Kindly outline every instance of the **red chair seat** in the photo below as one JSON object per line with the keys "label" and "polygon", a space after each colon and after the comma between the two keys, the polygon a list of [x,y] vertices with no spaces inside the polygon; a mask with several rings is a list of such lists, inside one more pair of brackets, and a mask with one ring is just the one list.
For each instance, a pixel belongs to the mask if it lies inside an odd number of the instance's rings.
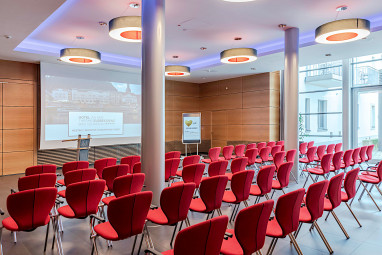
{"label": "red chair seat", "polygon": [[222,243],[221,252],[222,254],[227,255],[243,255],[243,251],[236,237],[233,229],[228,229],[225,231],[232,234],[232,239],[231,237],[226,240]]}
{"label": "red chair seat", "polygon": [[261,192],[261,191],[258,185],[251,185],[250,192],[251,195],[258,196],[263,195]]}
{"label": "red chair seat", "polygon": [[231,158],[233,159],[237,158],[237,155],[232,155]]}
{"label": "red chair seat", "polygon": [[374,184],[378,184],[379,183],[379,179],[370,175],[359,175],[358,177],[361,181]]}
{"label": "red chair seat", "polygon": [[339,167],[344,168],[346,167],[345,163],[341,163],[341,166]]}
{"label": "red chair seat", "polygon": [[309,162],[308,158],[302,158],[298,160],[300,161],[298,162],[303,163],[309,163]]}
{"label": "red chair seat", "polygon": [[343,191],[341,191],[341,199],[343,202],[347,202],[349,199],[347,193]]}
{"label": "red chair seat", "polygon": [[280,182],[277,180],[272,180],[272,189],[281,189],[282,188]]}
{"label": "red chair seat", "polygon": [[171,250],[167,250],[169,251],[162,252],[162,255],[174,255],[174,250],[173,249]]}
{"label": "red chair seat", "polygon": [[210,164],[211,163],[211,159],[205,159],[201,160],[203,163]]}
{"label": "red chair seat", "polygon": [[223,201],[227,203],[235,203],[236,201],[236,197],[232,191],[230,190],[226,190],[224,193],[223,197]]}
{"label": "red chair seat", "polygon": [[232,179],[233,174],[231,173],[225,173],[225,176],[227,176],[229,181],[233,180]]}
{"label": "red chair seat", "polygon": [[58,195],[61,197],[65,198],[66,196],[66,190],[62,190],[58,192]]}
{"label": "red chair seat", "polygon": [[[3,227],[10,231],[19,231],[19,228],[17,224],[12,217],[6,217],[2,222]],[[44,225],[47,225],[49,223],[50,219],[50,218],[48,215],[44,223]]]}
{"label": "red chair seat", "polygon": [[61,179],[57,181],[57,183],[65,186],[65,184],[64,179]]}
{"label": "red chair seat", "polygon": [[324,209],[325,211],[329,211],[333,210],[333,206],[329,199],[327,198],[325,198],[324,201]]}
{"label": "red chair seat", "polygon": [[378,178],[378,174],[375,172],[370,172],[366,171],[368,172],[364,172],[360,173],[363,175],[370,176],[377,178]]}
{"label": "red chair seat", "polygon": [[207,208],[206,207],[206,206],[202,200],[201,198],[195,198],[197,199],[192,199],[190,206],[190,208],[188,208],[192,211],[201,212],[205,212]]}
{"label": "red chair seat", "polygon": [[329,170],[332,172],[336,171],[335,167],[333,166],[335,165],[331,165]]}
{"label": "red chair seat", "polygon": [[76,217],[75,213],[69,205],[68,205],[58,208],[58,213],[63,216],[67,218],[74,218]]}
{"label": "red chair seat", "polygon": [[268,159],[268,161],[273,161],[274,160],[272,156],[271,155]]}
{"label": "red chair seat", "polygon": [[272,237],[285,237],[283,236],[283,232],[281,228],[281,227],[275,218],[272,219],[272,220],[268,222],[268,225],[266,231],[266,235]]}
{"label": "red chair seat", "polygon": [[178,170],[177,172],[176,170],[176,175],[181,177],[182,175],[182,170]]}
{"label": "red chair seat", "polygon": [[257,159],[256,158],[255,163],[259,164],[263,163],[262,159],[260,158],[261,159]]}
{"label": "red chair seat", "polygon": [[152,222],[160,225],[164,225],[168,224],[168,220],[161,208],[157,208],[159,209],[149,210],[147,217],[147,221],[148,220]]}
{"label": "red chair seat", "polygon": [[219,157],[218,159],[219,161],[222,160],[227,160],[223,157]]}
{"label": "red chair seat", "polygon": [[320,161],[320,160],[318,156],[314,156],[314,161]]}
{"label": "red chair seat", "polygon": [[299,221],[302,222],[308,223],[312,221],[312,218],[310,213],[307,207],[305,206],[301,208],[300,207],[300,212]]}
{"label": "red chair seat", "polygon": [[118,234],[117,233],[113,227],[111,226],[110,222],[105,222],[100,224],[99,224],[94,227],[94,231],[100,236],[107,240],[115,241],[119,240]]}
{"label": "red chair seat", "polygon": [[310,168],[309,167],[308,172],[316,175],[323,175],[325,174],[323,169],[321,168]]}
{"label": "red chair seat", "polygon": [[113,200],[117,198],[114,196],[109,196],[104,198],[103,197],[102,201],[104,204],[109,205],[109,203]]}

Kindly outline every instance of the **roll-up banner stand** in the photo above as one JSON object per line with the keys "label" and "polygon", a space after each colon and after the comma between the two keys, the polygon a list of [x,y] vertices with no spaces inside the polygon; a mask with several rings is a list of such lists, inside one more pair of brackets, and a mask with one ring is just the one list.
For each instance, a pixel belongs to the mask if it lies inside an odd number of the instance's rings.
{"label": "roll-up banner stand", "polygon": [[201,113],[183,113],[182,116],[182,143],[185,144],[186,151],[185,153],[187,157],[187,145],[190,144],[196,144],[197,146],[197,155],[198,153],[198,146],[201,142]]}

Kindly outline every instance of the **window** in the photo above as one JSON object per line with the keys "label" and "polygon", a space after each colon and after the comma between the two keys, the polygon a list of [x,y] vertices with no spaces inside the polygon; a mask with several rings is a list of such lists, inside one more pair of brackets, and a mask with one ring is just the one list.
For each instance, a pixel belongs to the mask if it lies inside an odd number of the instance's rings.
{"label": "window", "polygon": [[318,131],[326,131],[327,129],[327,100],[318,100]]}
{"label": "window", "polygon": [[305,129],[306,131],[310,131],[310,98],[305,98],[305,115],[306,113],[305,118]]}
{"label": "window", "polygon": [[376,105],[371,105],[371,118],[370,116],[371,129],[375,129],[375,123],[376,125],[375,120],[375,116],[376,118],[375,113],[375,109],[376,111],[375,106]]}

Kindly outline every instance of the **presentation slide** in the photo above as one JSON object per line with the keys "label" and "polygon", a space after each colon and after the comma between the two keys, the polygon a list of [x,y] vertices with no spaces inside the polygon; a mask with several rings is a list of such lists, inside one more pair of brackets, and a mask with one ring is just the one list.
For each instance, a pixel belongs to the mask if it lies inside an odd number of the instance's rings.
{"label": "presentation slide", "polygon": [[62,142],[62,140],[78,138],[78,135],[86,136],[90,134],[92,138],[90,146],[140,143],[141,139],[141,90],[140,73],[120,72],[48,63],[41,63],[41,124],[40,149],[69,148],[77,145]]}
{"label": "presentation slide", "polygon": [[199,113],[184,113],[182,114],[183,124],[183,138],[182,140],[184,144],[197,144],[201,143],[201,114]]}

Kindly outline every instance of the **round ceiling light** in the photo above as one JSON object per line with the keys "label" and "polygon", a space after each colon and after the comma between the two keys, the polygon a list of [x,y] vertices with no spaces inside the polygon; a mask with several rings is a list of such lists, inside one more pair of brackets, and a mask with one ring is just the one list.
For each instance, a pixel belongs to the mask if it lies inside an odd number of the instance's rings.
{"label": "round ceiling light", "polygon": [[363,19],[342,19],[344,20],[339,20],[327,23],[318,27],[315,31],[315,40],[317,43],[328,44],[333,44],[344,43],[358,40],[367,37],[370,33],[370,21]]}
{"label": "round ceiling light", "polygon": [[142,34],[141,17],[139,16],[121,16],[123,17],[118,17],[111,20],[110,19],[109,26],[109,35],[113,38],[117,40],[119,40],[127,42],[141,42],[141,32]]}
{"label": "round ceiling light", "polygon": [[186,76],[190,75],[190,67],[185,66],[173,65],[169,65],[165,67],[165,75],[168,76],[175,76],[173,77],[180,76]]}
{"label": "round ceiling light", "polygon": [[77,64],[97,64],[101,62],[101,54],[97,51],[92,50],[88,49],[78,48],[65,48],[60,51],[60,60],[65,62]]}
{"label": "round ceiling light", "polygon": [[221,52],[220,56],[221,58],[221,62],[224,63],[231,64],[235,64],[248,63],[256,60],[257,58],[257,51],[256,49],[248,48],[235,48],[233,49],[229,49]]}

